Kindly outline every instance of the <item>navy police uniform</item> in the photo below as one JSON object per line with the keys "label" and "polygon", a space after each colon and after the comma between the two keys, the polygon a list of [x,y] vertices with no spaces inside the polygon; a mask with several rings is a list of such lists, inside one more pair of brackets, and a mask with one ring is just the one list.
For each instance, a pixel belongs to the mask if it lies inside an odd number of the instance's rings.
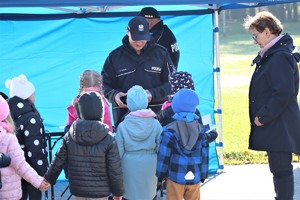
{"label": "navy police uniform", "polygon": [[117,93],[122,92],[126,93],[133,85],[141,85],[145,90],[149,90],[152,96],[152,100],[149,104],[149,106],[154,112],[158,112],[161,108],[162,105],[166,100],[171,91],[171,86],[168,80],[169,76],[175,68],[168,53],[165,48],[155,43],[152,37],[145,45],[140,54],[137,54],[135,50],[129,45],[129,38],[127,35],[122,40],[123,44],[110,53],[105,62],[101,73],[103,78],[103,92],[106,98],[112,103],[113,109],[113,116],[115,127],[123,120],[124,116],[129,110],[126,108],[121,108],[115,103],[114,99]]}

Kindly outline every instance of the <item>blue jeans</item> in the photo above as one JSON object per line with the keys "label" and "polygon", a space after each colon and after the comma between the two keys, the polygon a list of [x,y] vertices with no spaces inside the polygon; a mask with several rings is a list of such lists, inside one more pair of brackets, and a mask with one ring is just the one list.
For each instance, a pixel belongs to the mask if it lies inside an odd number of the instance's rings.
{"label": "blue jeans", "polygon": [[294,192],[294,179],[293,172],[292,157],[292,153],[284,152],[267,152],[270,170],[273,175],[274,188],[276,193],[276,200],[293,200]]}

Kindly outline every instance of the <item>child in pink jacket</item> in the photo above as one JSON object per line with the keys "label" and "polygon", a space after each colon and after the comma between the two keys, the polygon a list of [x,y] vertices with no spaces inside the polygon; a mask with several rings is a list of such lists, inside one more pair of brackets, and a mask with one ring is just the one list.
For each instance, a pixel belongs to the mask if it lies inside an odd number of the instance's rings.
{"label": "child in pink jacket", "polygon": [[80,83],[79,92],[78,96],[74,99],[73,100],[71,105],[67,108],[68,112],[67,122],[66,123],[65,132],[67,132],[68,131],[70,126],[78,117],[76,113],[76,110],[74,106],[75,104],[78,100],[81,95],[87,92],[96,92],[100,94],[104,103],[104,112],[103,123],[107,125],[112,133],[113,131],[109,105],[102,93],[102,78],[100,74],[97,71],[93,70],[85,70],[80,77]]}
{"label": "child in pink jacket", "polygon": [[0,96],[0,150],[1,153],[7,153],[11,159],[11,163],[8,167],[0,168],[1,174],[2,187],[0,190],[0,200],[18,200],[22,197],[21,178],[23,178],[37,188],[41,188],[46,187],[43,181],[43,177],[39,176],[36,172],[25,160],[24,153],[19,144],[16,136],[14,133],[14,124],[10,114],[9,106],[2,96]]}

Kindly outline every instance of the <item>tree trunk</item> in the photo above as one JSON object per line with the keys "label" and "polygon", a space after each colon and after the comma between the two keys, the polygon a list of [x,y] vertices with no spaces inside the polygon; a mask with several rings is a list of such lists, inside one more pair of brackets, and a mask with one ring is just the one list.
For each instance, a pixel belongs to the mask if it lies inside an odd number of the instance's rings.
{"label": "tree trunk", "polygon": [[269,11],[275,15],[279,20],[283,22],[286,21],[286,12],[285,5],[283,4],[279,4],[281,5],[275,5],[269,6]]}
{"label": "tree trunk", "polygon": [[289,4],[285,4],[286,6],[286,10],[287,16],[286,14],[287,20],[288,21],[292,21],[293,19],[293,17],[292,12],[293,12],[292,8],[292,4],[290,2]]}
{"label": "tree trunk", "polygon": [[246,10],[247,9],[237,9],[235,10],[231,10],[231,19],[236,20],[241,20],[241,16],[245,17],[246,15],[247,17]]}
{"label": "tree trunk", "polygon": [[293,3],[292,5],[293,9],[292,7],[293,11],[293,21],[298,21],[299,16],[298,13],[298,7],[299,3]]}

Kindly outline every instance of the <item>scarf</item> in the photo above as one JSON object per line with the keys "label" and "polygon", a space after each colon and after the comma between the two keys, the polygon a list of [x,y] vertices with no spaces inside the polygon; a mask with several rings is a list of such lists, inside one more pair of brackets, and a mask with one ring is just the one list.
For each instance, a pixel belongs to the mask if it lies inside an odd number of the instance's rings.
{"label": "scarf", "polygon": [[260,49],[259,54],[262,58],[266,51],[268,50],[281,39],[284,35],[280,35],[278,36],[272,40],[264,47]]}
{"label": "scarf", "polygon": [[195,113],[187,112],[181,112],[179,113],[175,113],[172,117],[173,119],[187,122],[193,122],[191,121],[195,120],[199,119],[199,115],[198,117]]}

